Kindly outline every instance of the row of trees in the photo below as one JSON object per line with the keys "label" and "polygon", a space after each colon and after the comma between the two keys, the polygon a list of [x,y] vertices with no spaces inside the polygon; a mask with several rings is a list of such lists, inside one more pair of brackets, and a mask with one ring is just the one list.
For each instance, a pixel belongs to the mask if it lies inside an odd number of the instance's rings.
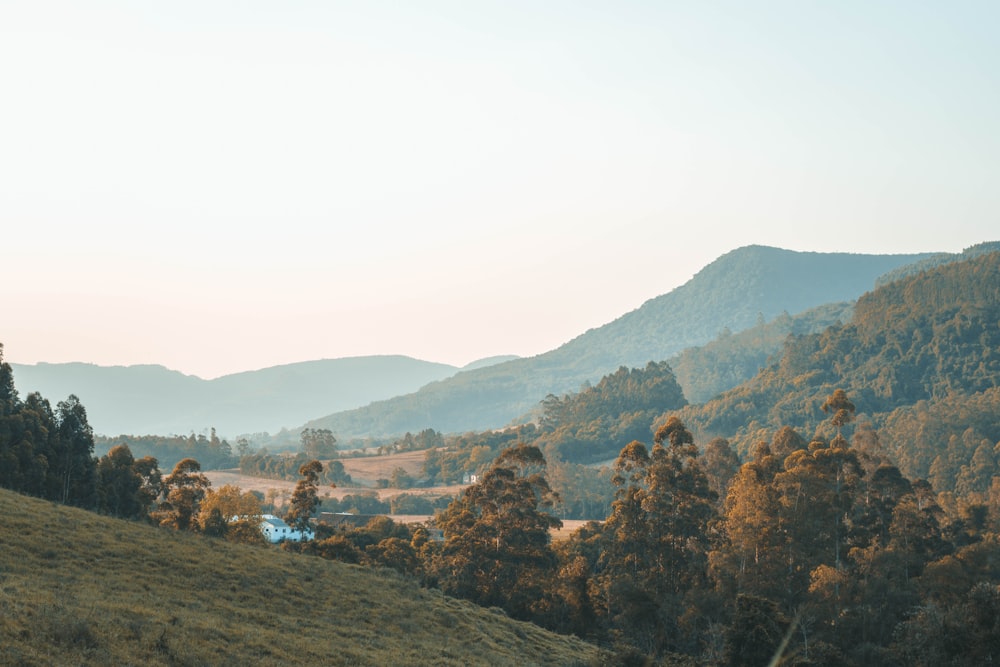
{"label": "row of trees", "polygon": [[148,456],[156,458],[164,469],[169,469],[185,458],[196,458],[206,469],[221,469],[235,466],[239,457],[245,453],[238,451],[245,446],[245,441],[238,441],[236,452],[227,440],[219,437],[213,427],[208,435],[193,433],[187,436],[121,435],[114,437],[95,437],[95,452],[106,452],[116,445],[126,444],[135,457],[143,457]]}
{"label": "row of trees", "polygon": [[[300,475],[299,471],[302,466],[316,458],[301,452],[294,455],[280,455],[261,453],[251,454],[241,457],[239,461],[239,469],[242,474],[252,476],[283,480],[295,480]],[[326,463],[321,474],[321,482],[325,484],[351,484],[351,478],[341,461],[334,459]]]}
{"label": "row of trees", "polygon": [[0,486],[61,503],[92,508],[97,500],[96,485],[96,462],[93,457],[94,437],[84,407],[76,396],[71,395],[53,409],[49,401],[37,393],[31,393],[22,402],[15,388],[12,369],[3,359],[3,347],[0,343]]}

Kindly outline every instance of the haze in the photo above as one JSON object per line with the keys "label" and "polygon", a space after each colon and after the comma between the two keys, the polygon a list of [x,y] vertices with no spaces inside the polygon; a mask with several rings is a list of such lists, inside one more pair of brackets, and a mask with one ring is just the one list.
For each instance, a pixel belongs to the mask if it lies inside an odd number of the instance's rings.
{"label": "haze", "polygon": [[50,2],[35,0],[0,4],[0,305],[0,341],[10,362],[157,363],[205,378],[299,360],[394,353],[459,365],[494,354],[540,354],[677,286],[723,252],[752,243],[802,250],[881,253],[951,251],[997,237],[1000,208],[1000,46],[995,34],[1000,6],[992,2],[690,3],[612,2]]}

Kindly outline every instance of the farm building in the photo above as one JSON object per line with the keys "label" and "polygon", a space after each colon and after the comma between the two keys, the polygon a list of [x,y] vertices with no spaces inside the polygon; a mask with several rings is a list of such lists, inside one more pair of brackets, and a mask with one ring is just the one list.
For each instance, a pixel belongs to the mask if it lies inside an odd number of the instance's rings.
{"label": "farm building", "polygon": [[269,542],[274,543],[285,541],[306,541],[314,539],[314,533],[310,528],[305,531],[300,531],[291,527],[282,519],[273,515],[266,514],[262,516],[261,527],[261,531]]}

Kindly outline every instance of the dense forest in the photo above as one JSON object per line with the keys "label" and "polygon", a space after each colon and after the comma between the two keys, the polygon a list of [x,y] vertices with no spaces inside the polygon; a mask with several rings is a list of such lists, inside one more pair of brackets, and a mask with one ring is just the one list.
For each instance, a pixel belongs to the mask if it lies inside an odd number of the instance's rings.
{"label": "dense forest", "polygon": [[616,648],[623,661],[651,659],[667,664],[765,664],[778,652],[786,665],[980,665],[1000,651],[1000,485],[994,484],[985,501],[937,492],[927,481],[908,479],[887,457],[870,431],[855,424],[856,406],[845,392],[835,389],[820,405],[834,437],[808,439],[790,427],[780,428],[771,441],[760,443],[742,466],[724,439],[700,449],[682,421],[672,416],[654,432],[651,445],[635,440],[623,448],[612,466],[614,498],[605,521],[589,523],[562,542],[550,542],[549,530],[560,522],[548,511],[558,500],[549,482],[546,460],[538,446],[521,444],[503,449],[479,480],[435,517],[445,541],[430,541],[426,532],[380,519],[361,529],[319,535],[315,542],[285,548],[348,562],[395,568],[451,595],[504,609],[509,615]]}
{"label": "dense forest", "polygon": [[[836,386],[846,389],[864,409],[858,419],[878,431],[881,444],[907,475],[916,478],[933,476],[939,490],[950,491],[985,440],[990,450],[1000,435],[1000,253],[990,253],[962,262],[945,265],[882,287],[860,298],[851,321],[819,333],[789,338],[781,358],[747,382],[704,404],[684,407],[678,414],[700,438],[728,437],[742,456],[748,456],[758,441],[766,439],[785,424],[809,433],[830,436],[829,427],[823,427],[819,404]],[[997,472],[995,463],[980,470],[975,486],[982,492],[991,474]]]}

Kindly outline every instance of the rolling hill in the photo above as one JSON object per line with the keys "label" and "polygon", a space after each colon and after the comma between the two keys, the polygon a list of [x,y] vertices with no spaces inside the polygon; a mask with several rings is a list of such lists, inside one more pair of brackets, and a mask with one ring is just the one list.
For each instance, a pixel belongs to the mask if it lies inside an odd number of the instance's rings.
{"label": "rolling hill", "polygon": [[5,536],[0,559],[0,665],[390,665],[611,665],[610,658],[594,646],[426,589],[392,571],[378,571],[264,547],[256,547],[114,519],[0,490],[0,534]]}
{"label": "rolling hill", "polygon": [[461,369],[449,365],[422,361],[403,356],[370,356],[302,362],[245,372],[208,380],[153,365],[105,367],[81,363],[12,365],[22,395],[36,391],[55,402],[73,393],[86,405],[90,422],[97,433],[110,436],[122,434],[188,434],[214,427],[224,437],[264,431],[273,433],[285,427],[294,427],[319,414],[361,406],[376,400],[414,391],[429,382],[451,376]]}

